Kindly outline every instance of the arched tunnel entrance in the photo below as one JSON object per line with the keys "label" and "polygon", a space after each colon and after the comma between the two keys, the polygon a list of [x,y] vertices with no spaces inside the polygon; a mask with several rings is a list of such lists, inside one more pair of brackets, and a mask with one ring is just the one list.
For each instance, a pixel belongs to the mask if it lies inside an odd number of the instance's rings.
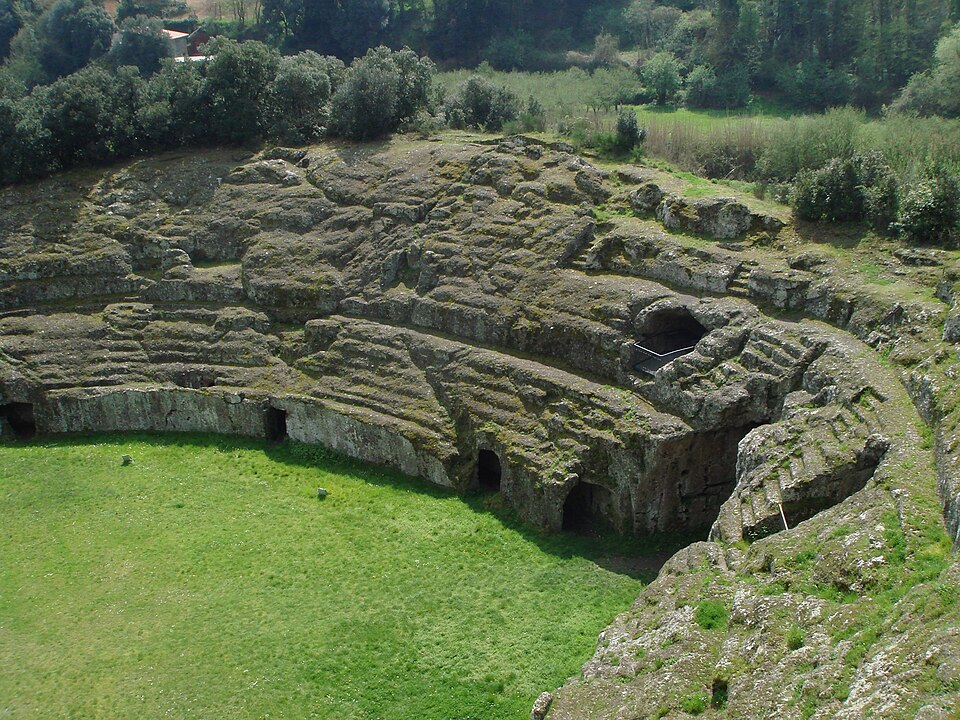
{"label": "arched tunnel entrance", "polygon": [[0,416],[10,427],[15,437],[19,439],[30,439],[36,435],[36,424],[33,404],[27,403],[14,402],[0,405]]}
{"label": "arched tunnel entrance", "polygon": [[669,353],[694,346],[707,332],[706,328],[694,318],[690,311],[683,307],[671,307],[653,312],[643,320],[637,342],[659,354]]}
{"label": "arched tunnel entrance", "polygon": [[602,486],[582,481],[578,481],[568,494],[563,506],[562,529],[573,533],[589,534],[610,525],[609,521],[604,513],[604,509],[609,507],[612,501],[612,494],[610,490]]}
{"label": "arched tunnel entrance", "polygon": [[487,449],[480,449],[478,453],[476,471],[477,485],[480,490],[487,492],[499,492],[501,488],[502,467],[499,456],[494,451]]}
{"label": "arched tunnel entrance", "polygon": [[634,348],[633,366],[635,370],[651,374],[674,359],[692,351],[697,342],[707,333],[707,329],[684,307],[669,307],[651,313],[641,323]]}

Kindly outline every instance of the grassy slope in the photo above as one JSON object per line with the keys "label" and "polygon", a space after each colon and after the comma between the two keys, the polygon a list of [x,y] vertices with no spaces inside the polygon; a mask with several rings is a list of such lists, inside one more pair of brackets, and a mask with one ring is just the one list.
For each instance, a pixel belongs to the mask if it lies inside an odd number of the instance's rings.
{"label": "grassy slope", "polygon": [[[50,441],[22,446],[0,445],[0,700],[0,717],[136,717],[521,718],[541,689],[558,686],[591,655],[598,632],[636,597],[642,582],[601,568],[602,557],[638,551],[638,546],[616,547],[628,541],[533,535],[477,498],[465,500],[384,471],[318,456],[318,450],[294,446],[268,449],[243,441],[190,437],[137,437]],[[322,504],[314,496],[319,485],[332,491]],[[137,459],[132,466],[120,467],[123,452]]]}

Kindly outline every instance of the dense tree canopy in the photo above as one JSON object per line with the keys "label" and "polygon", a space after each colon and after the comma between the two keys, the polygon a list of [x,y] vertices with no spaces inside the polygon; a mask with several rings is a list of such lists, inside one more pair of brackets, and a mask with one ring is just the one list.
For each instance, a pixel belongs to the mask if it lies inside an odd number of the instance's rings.
{"label": "dense tree canopy", "polygon": [[106,53],[110,48],[115,25],[102,6],[90,0],[58,0],[39,19],[37,26],[37,35],[39,43],[39,62],[45,72],[53,79],[80,70],[92,60]]}
{"label": "dense tree canopy", "polygon": [[0,0],[0,59],[5,58],[9,54],[10,44],[13,38],[22,26],[22,22],[16,7],[12,0]]}
{"label": "dense tree canopy", "polygon": [[159,70],[148,76],[131,64],[112,69],[110,63],[96,63],[47,85],[36,86],[26,97],[0,99],[0,183],[18,181],[81,164],[101,163],[145,152],[199,143],[240,143],[261,139],[295,143],[313,141],[329,133],[355,139],[371,139],[390,133],[422,112],[429,102],[434,64],[407,49],[396,52],[380,46],[346,68],[340,60],[309,51],[282,58],[276,51],[259,42],[239,42],[218,38],[211,45],[212,59],[201,63],[181,63],[162,59]]}
{"label": "dense tree canopy", "polygon": [[110,60],[115,67],[128,66],[136,66],[143,74],[151,74],[160,69],[162,59],[170,56],[172,49],[163,31],[162,24],[159,20],[140,15],[126,20],[121,25],[120,31],[110,51]]}
{"label": "dense tree canopy", "polygon": [[898,103],[899,107],[915,111],[922,114],[939,114],[955,117],[960,116],[960,24],[951,33],[941,39],[936,48],[934,66],[928,71],[923,71],[913,76]]}

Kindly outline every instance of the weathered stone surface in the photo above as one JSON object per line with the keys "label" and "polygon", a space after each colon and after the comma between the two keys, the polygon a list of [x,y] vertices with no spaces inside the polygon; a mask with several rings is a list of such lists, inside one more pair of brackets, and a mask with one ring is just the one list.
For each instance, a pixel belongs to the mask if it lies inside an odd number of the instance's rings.
{"label": "weathered stone surface", "polygon": [[[752,231],[774,235],[782,229],[783,223],[775,217],[752,212],[746,205],[732,198],[716,197],[690,201],[672,195],[663,197],[656,209],[656,216],[666,229],[683,231],[720,239],[730,240],[740,238]],[[648,186],[641,197],[631,196],[631,203],[639,203],[642,209],[655,197],[655,191]]]}
{"label": "weathered stone surface", "polygon": [[538,697],[533,706],[531,713],[531,720],[544,720],[550,707],[553,698],[552,694],[548,692],[544,692]]}
{"label": "weathered stone surface", "polygon": [[664,197],[664,192],[659,186],[652,182],[645,182],[638,188],[630,193],[629,200],[631,206],[636,213],[652,213],[659,207]]}

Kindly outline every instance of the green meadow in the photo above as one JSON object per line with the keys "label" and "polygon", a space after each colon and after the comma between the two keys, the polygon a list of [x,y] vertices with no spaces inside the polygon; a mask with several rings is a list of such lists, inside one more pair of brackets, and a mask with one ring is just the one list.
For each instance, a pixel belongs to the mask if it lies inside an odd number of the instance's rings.
{"label": "green meadow", "polygon": [[[560,684],[592,656],[599,631],[633,602],[647,577],[630,558],[671,549],[605,536],[542,535],[516,521],[493,495],[462,498],[405,477],[296,444],[268,447],[257,442],[204,436],[97,436],[84,439],[45,439],[0,448],[0,718],[189,718],[484,719],[526,717],[537,694]],[[317,500],[318,486],[330,491],[326,500]],[[123,467],[121,455],[132,455],[134,463]]]}

